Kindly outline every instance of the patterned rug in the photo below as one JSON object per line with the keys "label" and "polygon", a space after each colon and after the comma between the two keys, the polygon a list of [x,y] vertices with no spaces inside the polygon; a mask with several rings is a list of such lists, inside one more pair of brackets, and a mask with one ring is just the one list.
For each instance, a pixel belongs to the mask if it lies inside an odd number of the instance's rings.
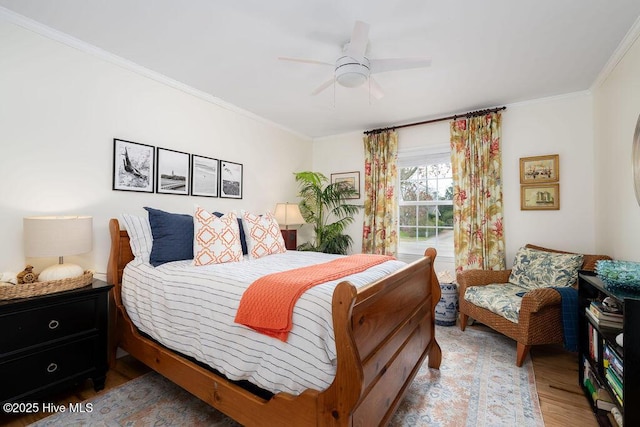
{"label": "patterned rug", "polygon": [[[446,327],[436,326],[436,336],[443,350],[443,360],[440,370],[429,369],[425,364],[418,374],[390,425],[398,427],[421,426],[544,426],[534,379],[532,363],[528,357],[522,368],[515,367],[515,342],[500,335],[468,327],[464,333],[457,327]],[[153,372],[139,377],[90,400],[94,409],[89,413],[60,413],[36,422],[33,426],[232,426],[240,425],[230,419],[159,375]]]}

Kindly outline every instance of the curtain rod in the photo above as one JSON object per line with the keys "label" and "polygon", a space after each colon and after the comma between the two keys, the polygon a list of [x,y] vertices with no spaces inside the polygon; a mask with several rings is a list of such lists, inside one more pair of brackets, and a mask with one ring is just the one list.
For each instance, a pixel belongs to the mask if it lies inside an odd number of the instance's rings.
{"label": "curtain rod", "polygon": [[399,125],[385,128],[373,129],[375,130],[364,131],[365,135],[378,133],[390,130],[394,130],[402,128],[433,123],[442,121],[451,120],[455,120],[462,117],[466,117],[468,118],[487,114],[500,111],[506,109],[506,106],[498,107],[497,108],[481,110],[474,111],[445,117],[418,122]]}

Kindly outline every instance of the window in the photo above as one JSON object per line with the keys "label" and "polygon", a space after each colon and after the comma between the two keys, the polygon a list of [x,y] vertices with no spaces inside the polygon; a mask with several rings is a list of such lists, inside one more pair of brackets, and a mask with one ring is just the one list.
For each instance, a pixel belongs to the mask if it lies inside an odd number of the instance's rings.
{"label": "window", "polygon": [[418,153],[399,153],[398,161],[399,193],[399,231],[398,252],[401,254],[421,256],[427,247],[434,247],[438,252],[438,257],[453,260],[454,253],[453,242],[453,186],[449,145],[437,147],[426,152]]}

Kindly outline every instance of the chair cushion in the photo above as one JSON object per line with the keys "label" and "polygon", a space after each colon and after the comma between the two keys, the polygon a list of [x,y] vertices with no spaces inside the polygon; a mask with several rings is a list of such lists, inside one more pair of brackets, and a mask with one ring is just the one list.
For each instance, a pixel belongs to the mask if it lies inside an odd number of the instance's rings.
{"label": "chair cushion", "polygon": [[464,299],[468,302],[488,310],[503,317],[511,322],[518,323],[519,314],[522,300],[522,295],[527,292],[527,289],[519,285],[510,283],[501,283],[497,284],[492,284],[481,286],[472,286],[466,289]]}
{"label": "chair cushion", "polygon": [[517,252],[509,279],[509,283],[519,285],[529,290],[543,287],[560,286],[571,286],[576,283],[579,269],[582,265],[583,261],[583,255],[579,254],[570,254],[549,252],[523,247]]}

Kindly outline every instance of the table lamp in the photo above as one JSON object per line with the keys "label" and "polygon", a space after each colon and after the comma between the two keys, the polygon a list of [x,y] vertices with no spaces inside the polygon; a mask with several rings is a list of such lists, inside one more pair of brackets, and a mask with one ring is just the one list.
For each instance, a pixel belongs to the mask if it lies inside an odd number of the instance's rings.
{"label": "table lamp", "polygon": [[276,220],[281,227],[284,225],[285,229],[281,230],[285,243],[286,250],[296,250],[297,246],[297,229],[289,229],[289,226],[296,225],[300,225],[306,223],[302,216],[298,205],[294,203],[277,203],[274,214]]}
{"label": "table lamp", "polygon": [[85,272],[80,266],[73,264],[64,264],[63,255],[76,255],[90,252],[92,248],[92,216],[42,216],[40,217],[23,217],[25,256],[30,257],[51,257],[56,256],[60,259],[58,264],[48,267],[39,274],[38,281],[46,281],[66,279],[80,276]]}

